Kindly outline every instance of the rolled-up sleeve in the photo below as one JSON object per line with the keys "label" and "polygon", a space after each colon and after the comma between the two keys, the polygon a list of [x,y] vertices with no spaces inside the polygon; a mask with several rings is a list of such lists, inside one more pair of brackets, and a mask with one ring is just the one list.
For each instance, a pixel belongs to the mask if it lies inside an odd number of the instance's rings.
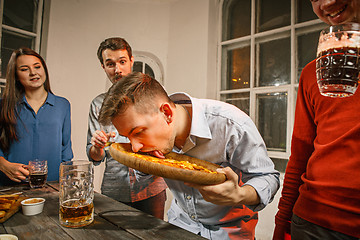
{"label": "rolled-up sleeve", "polygon": [[274,164],[268,156],[265,144],[255,125],[252,121],[247,121],[240,126],[240,130],[234,136],[229,143],[228,151],[229,149],[232,154],[230,163],[234,166],[241,170],[241,181],[246,185],[252,186],[256,191],[260,199],[260,203],[258,205],[246,206],[255,211],[261,210],[272,201],[280,185],[280,181],[279,179],[280,173],[274,168]]}

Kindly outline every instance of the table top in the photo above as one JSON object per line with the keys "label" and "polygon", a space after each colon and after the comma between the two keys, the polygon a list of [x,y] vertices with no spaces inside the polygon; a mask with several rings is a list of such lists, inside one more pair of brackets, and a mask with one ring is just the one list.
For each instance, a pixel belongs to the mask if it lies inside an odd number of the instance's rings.
{"label": "table top", "polygon": [[59,184],[55,182],[51,182],[46,184],[43,188],[34,189],[30,189],[28,185],[20,185],[12,187],[9,191],[1,191],[1,189],[5,189],[9,187],[0,187],[1,194],[6,194],[18,192],[22,192],[22,196],[31,197],[42,197],[46,199],[43,212],[37,215],[31,216],[27,216],[23,215],[21,210],[6,221],[0,225],[0,234],[6,233],[18,236],[19,240],[26,239],[84,239],[89,240],[94,239],[98,240],[117,239],[125,239],[129,240],[142,239],[150,240],[155,239],[177,239],[184,239],[195,240],[204,238],[147,214],[99,193],[95,193],[94,202],[94,221],[90,225],[80,228],[67,228],[60,225],[58,216],[59,212]]}

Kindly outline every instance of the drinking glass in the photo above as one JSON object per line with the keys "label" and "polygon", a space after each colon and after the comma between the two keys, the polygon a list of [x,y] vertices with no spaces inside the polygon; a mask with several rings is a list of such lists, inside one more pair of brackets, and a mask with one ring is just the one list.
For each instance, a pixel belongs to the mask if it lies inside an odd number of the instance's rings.
{"label": "drinking glass", "polygon": [[94,190],[93,184],[94,176],[93,164],[87,160],[76,160],[72,161],[64,162],[60,164],[60,175],[59,216],[60,225],[67,227],[76,228],[86,226],[93,222],[94,216],[94,204],[93,206]]}
{"label": "drinking glass", "polygon": [[356,23],[348,23],[346,24],[331,26],[321,31],[318,46],[316,64],[316,73],[318,86],[321,94],[325,96],[334,97],[345,97],[352,96],[357,89],[359,82],[359,74],[360,64],[359,59],[360,37],[360,24]]}
{"label": "drinking glass", "polygon": [[28,165],[29,173],[29,184],[31,188],[40,188],[44,186],[46,182],[47,178],[48,169],[47,162],[46,160],[42,160],[37,159],[33,160],[30,160]]}

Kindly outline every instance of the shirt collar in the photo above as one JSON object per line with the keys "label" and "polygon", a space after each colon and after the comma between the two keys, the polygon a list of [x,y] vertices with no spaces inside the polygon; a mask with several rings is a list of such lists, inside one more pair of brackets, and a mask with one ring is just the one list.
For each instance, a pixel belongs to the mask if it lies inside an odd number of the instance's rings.
{"label": "shirt collar", "polygon": [[189,103],[192,105],[192,120],[191,124],[190,137],[193,136],[201,138],[212,139],[212,137],[208,122],[206,118],[204,109],[202,105],[200,104],[200,100],[192,97],[185,93],[179,92],[169,95],[170,99],[176,104],[180,104]]}
{"label": "shirt collar", "polygon": [[56,105],[55,104],[55,98],[54,94],[53,94],[49,92],[48,91],[48,96],[45,103],[47,103],[51,105],[52,106]]}
{"label": "shirt collar", "polygon": [[[53,94],[49,92],[48,91],[48,95],[46,100],[44,104],[48,104],[52,106],[55,104],[55,98],[54,94]],[[23,103],[28,105],[28,103],[26,99],[25,94],[24,94],[20,102],[20,104]]]}

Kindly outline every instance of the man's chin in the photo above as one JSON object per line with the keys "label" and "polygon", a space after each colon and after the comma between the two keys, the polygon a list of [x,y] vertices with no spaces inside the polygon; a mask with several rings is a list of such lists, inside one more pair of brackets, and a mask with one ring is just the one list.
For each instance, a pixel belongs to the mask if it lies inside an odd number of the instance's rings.
{"label": "man's chin", "polygon": [[121,77],[117,77],[115,78],[111,81],[113,84],[122,79],[122,75]]}

